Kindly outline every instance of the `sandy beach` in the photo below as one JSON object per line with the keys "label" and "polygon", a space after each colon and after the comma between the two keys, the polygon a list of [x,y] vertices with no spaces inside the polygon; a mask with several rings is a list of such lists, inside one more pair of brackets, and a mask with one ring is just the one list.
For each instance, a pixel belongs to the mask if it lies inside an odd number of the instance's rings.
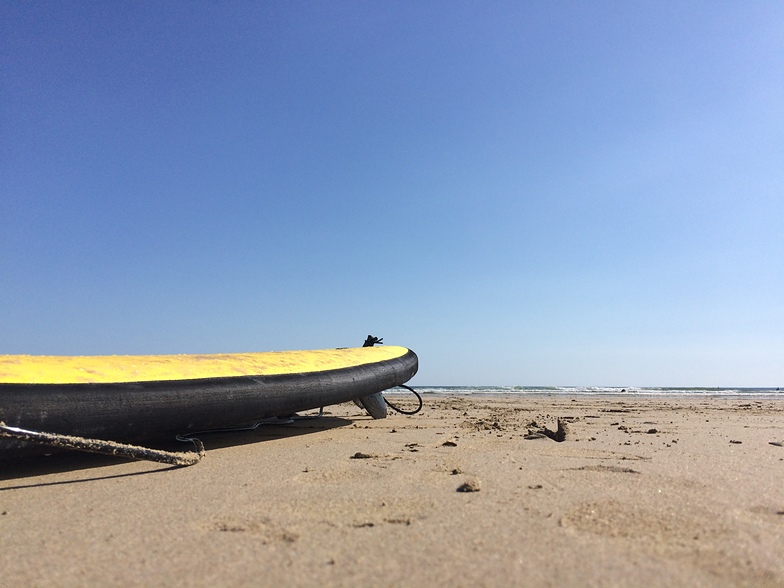
{"label": "sandy beach", "polygon": [[[179,468],[84,454],[65,454],[0,463],[0,585],[41,586],[510,586],[784,586],[784,404],[779,400],[688,397],[429,397],[421,414],[373,421],[352,404],[328,407],[324,418],[244,432],[203,435],[207,456],[198,466]],[[558,418],[566,429],[562,443],[541,434],[544,429],[556,432]]]}

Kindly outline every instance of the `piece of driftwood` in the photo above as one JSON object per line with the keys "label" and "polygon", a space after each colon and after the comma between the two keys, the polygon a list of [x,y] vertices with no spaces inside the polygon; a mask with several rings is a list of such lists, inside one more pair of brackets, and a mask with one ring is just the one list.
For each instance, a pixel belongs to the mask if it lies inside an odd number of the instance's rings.
{"label": "piece of driftwood", "polygon": [[557,427],[555,432],[546,427],[528,428],[528,434],[523,438],[530,439],[549,438],[557,442],[561,442],[565,441],[568,431],[567,425],[566,421],[559,418],[557,421]]}

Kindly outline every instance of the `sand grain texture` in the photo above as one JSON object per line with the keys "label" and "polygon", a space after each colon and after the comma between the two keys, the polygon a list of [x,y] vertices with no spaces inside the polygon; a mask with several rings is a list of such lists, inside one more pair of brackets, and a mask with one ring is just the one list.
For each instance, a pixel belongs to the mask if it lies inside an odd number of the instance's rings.
{"label": "sand grain texture", "polygon": [[[204,436],[207,458],[189,469],[75,454],[0,463],[0,585],[123,586],[371,586],[784,586],[784,448],[770,443],[784,439],[784,402],[715,398],[426,397],[422,415],[372,421],[351,404],[327,408],[327,418],[239,433]],[[564,442],[530,434],[543,428],[556,429],[558,419],[568,425]],[[464,484],[475,485],[474,491],[456,491]]]}

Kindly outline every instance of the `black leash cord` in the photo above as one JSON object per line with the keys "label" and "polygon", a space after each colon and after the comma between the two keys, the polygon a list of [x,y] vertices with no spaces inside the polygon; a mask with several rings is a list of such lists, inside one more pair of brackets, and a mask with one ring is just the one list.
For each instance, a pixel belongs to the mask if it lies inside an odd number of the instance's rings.
{"label": "black leash cord", "polygon": [[421,395],[417,391],[410,387],[405,385],[400,384],[398,387],[407,389],[411,392],[417,397],[419,404],[415,410],[411,411],[406,411],[401,409],[390,402],[384,396],[384,400],[387,405],[398,413],[410,416],[416,414],[421,411],[423,405],[423,401]]}

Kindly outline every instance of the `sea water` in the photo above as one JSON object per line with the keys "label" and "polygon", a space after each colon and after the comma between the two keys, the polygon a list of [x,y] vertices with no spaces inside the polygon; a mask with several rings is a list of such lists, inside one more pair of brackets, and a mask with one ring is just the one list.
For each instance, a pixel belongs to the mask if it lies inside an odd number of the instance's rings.
{"label": "sea water", "polygon": [[413,387],[423,395],[531,395],[539,396],[546,395],[578,396],[582,395],[621,396],[694,396],[749,397],[784,398],[784,390],[777,388],[745,388],[734,387],[730,388],[710,387],[626,387],[562,386],[428,386],[422,385]]}

